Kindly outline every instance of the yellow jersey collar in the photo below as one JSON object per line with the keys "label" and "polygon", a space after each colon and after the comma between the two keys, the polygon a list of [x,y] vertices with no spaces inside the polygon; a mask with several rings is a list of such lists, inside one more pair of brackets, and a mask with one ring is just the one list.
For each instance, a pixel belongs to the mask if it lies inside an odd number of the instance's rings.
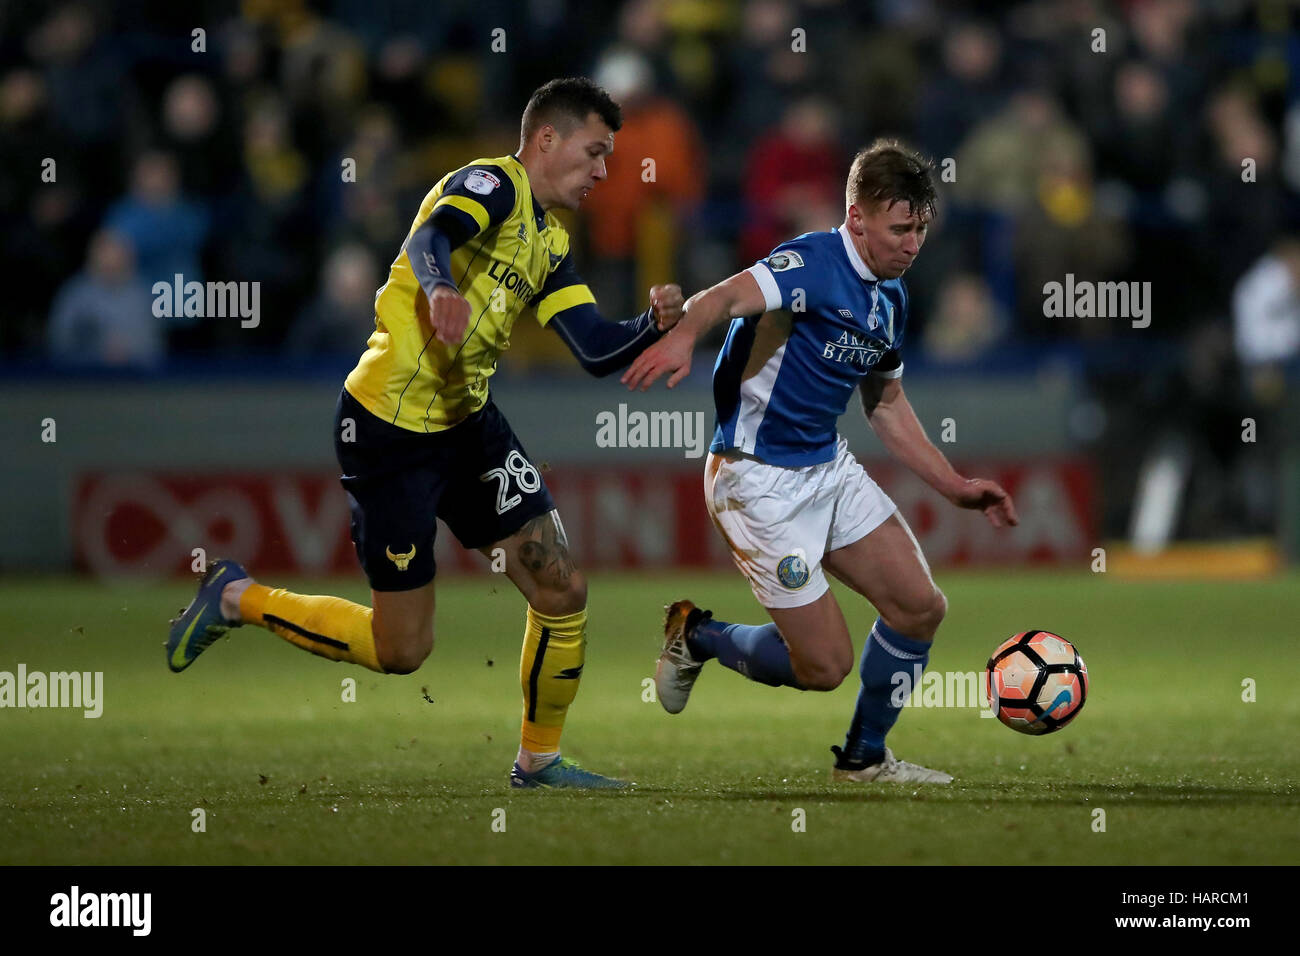
{"label": "yellow jersey collar", "polygon": [[531,187],[531,182],[526,169],[520,160],[517,153],[511,155],[511,157],[520,168],[524,179],[529,184],[529,194],[532,201],[533,211],[537,227],[539,232],[547,228],[546,219],[546,211],[541,205]]}

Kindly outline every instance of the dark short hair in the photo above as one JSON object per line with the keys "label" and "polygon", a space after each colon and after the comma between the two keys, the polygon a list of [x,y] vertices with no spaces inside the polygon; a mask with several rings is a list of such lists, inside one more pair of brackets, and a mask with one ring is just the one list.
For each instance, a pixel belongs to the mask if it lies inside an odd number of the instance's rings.
{"label": "dark short hair", "polygon": [[521,139],[525,141],[544,125],[551,124],[563,135],[568,135],[572,130],[586,121],[588,115],[594,111],[611,130],[617,132],[622,126],[622,109],[604,90],[587,77],[567,77],[550,80],[535,91],[530,98],[524,111],[521,126]]}
{"label": "dark short hair", "polygon": [[846,208],[850,204],[907,202],[913,214],[925,220],[933,219],[937,212],[937,196],[931,173],[934,167],[933,161],[895,139],[880,138],[858,152],[851,165],[846,185]]}

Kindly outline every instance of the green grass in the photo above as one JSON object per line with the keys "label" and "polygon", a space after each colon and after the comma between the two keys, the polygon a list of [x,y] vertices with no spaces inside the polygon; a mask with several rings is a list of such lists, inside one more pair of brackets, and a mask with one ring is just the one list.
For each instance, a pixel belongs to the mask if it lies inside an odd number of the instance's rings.
{"label": "green grass", "polygon": [[[687,594],[726,620],[764,620],[738,575],[593,576],[587,670],[565,734],[565,751],[595,769],[636,779],[636,792],[592,795],[509,791],[506,778],[517,742],[522,601],[502,578],[440,585],[435,654],[415,676],[387,677],[312,657],[255,628],[237,631],[181,676],[167,671],[162,648],[167,618],[191,596],[187,584],[106,586],[65,580],[12,580],[0,587],[0,669],[104,671],[104,716],[64,710],[0,709],[0,863],[1004,863],[1296,863],[1300,727],[1300,578],[1224,583],[1133,583],[1104,576],[1008,572],[938,575],[951,604],[930,667],[978,671],[996,643],[1026,626],[1054,629],[1075,640],[1090,668],[1093,692],[1082,715],[1063,732],[1038,739],[1018,735],[971,709],[908,709],[889,740],[900,757],[947,770],[958,780],[948,788],[831,786],[829,744],[840,742],[856,695],[856,676],[831,695],[755,686],[715,664],[706,668],[686,713],[672,718],[642,699],[642,680],[653,673],[662,603]],[[864,635],[875,614],[863,600],[838,592],[855,636]],[[360,581],[298,582],[294,589],[367,598]],[[341,702],[341,682],[356,678],[357,702]],[[192,809],[206,810],[206,833],[191,832]],[[1257,702],[1242,702],[1242,679],[1257,681]],[[1106,810],[1106,833],[1091,829],[1096,807]],[[795,808],[806,812],[806,832],[791,831]],[[491,830],[496,808],[505,809],[506,832]]]}

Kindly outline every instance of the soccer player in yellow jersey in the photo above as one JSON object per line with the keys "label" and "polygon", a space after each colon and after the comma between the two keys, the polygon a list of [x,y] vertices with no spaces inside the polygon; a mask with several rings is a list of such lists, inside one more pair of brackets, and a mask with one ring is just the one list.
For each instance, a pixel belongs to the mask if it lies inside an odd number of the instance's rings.
{"label": "soccer player in yellow jersey", "polygon": [[551,80],[532,95],[523,114],[520,149],[515,155],[475,161],[443,178],[426,196],[376,301],[376,327],[358,364],[346,380],[336,411],[335,445],[352,513],[351,533],[372,590],[373,609],[333,596],[302,595],[257,583],[233,560],[214,561],[200,583],[197,597],[170,627],[168,666],[180,672],[230,627],[253,623],[314,654],[388,673],[412,673],[433,649],[435,519],[441,517],[463,545],[489,555],[504,548],[507,574],[528,603],[520,676],[524,699],[521,745],[509,778],[514,787],[613,788],[624,782],[585,770],[560,754],[560,731],[583,669],[587,622],[586,581],[571,559],[559,515],[540,475],[489,394],[488,384],[518,316],[531,307],[543,326],[556,330],[586,370],[601,376],[624,367],[676,323],[682,312],[681,290],[675,285],[654,287],[646,313],[621,323],[605,321],[573,265],[567,233],[549,209],[576,209],[606,173],[605,161],[622,122],[620,108],[586,77]]}

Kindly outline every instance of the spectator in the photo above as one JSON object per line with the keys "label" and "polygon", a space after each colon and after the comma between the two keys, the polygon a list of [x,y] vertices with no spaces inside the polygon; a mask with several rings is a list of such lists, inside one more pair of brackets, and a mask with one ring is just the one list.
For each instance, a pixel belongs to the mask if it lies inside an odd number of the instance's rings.
{"label": "spectator", "polygon": [[[320,204],[311,204],[308,187],[311,167],[291,136],[281,101],[269,96],[252,107],[243,127],[243,171],[214,242],[213,263],[225,280],[259,281],[264,320],[250,337],[235,324],[208,325],[207,333],[218,340],[195,343],[207,347],[216,344],[238,349],[250,341],[282,342],[294,315],[316,290],[313,274],[319,266],[328,223],[320,218]],[[340,175],[336,164],[332,174]]]}
{"label": "spectator", "polygon": [[1249,368],[1284,365],[1300,357],[1300,237],[1289,236],[1278,241],[1268,253],[1255,263],[1237,283],[1233,297],[1234,344],[1240,361]]}
{"label": "spectator", "polygon": [[43,346],[43,323],[49,311],[52,292],[79,267],[84,257],[86,236],[95,229],[100,215],[86,203],[68,144],[55,133],[49,120],[45,85],[36,70],[16,69],[0,77],[0,154],[0,262],[4,263],[6,274],[23,277],[23,281],[8,283],[5,294],[5,320],[0,323],[0,349]]}
{"label": "spectator", "polygon": [[1008,322],[994,300],[987,285],[980,276],[969,273],[958,273],[947,278],[940,287],[935,307],[924,327],[922,341],[925,357],[941,362],[959,363],[975,361],[990,352],[1005,336]]}
{"label": "spectator", "polygon": [[1045,89],[1032,87],[1017,91],[1005,108],[979,124],[959,149],[957,157],[955,191],[958,197],[969,204],[1014,215],[1023,212],[1034,203],[1040,186],[1045,158],[1071,156],[1079,163],[1087,152],[1087,143],[1077,126],[1063,114],[1056,99]]}
{"label": "spectator", "polygon": [[1213,278],[1206,289],[1214,301],[1226,304],[1232,294],[1232,283],[1265,253],[1284,228],[1285,198],[1279,167],[1278,138],[1261,113],[1253,95],[1245,89],[1227,86],[1212,96],[1205,113],[1213,144],[1210,165],[1203,172],[1208,207],[1201,237],[1201,256]]}
{"label": "spectator", "polygon": [[[183,282],[203,281],[200,255],[208,230],[208,213],[201,204],[183,198],[180,192],[177,165],[172,154],[150,150],[139,157],[133,168],[130,194],[117,202],[108,211],[105,227],[126,237],[134,248],[139,275],[148,287],[159,281],[172,283],[177,274],[183,276]],[[193,322],[182,317],[181,322]]]}
{"label": "spectator", "polygon": [[1180,159],[1191,147],[1182,131],[1186,126],[1181,117],[1170,112],[1169,90],[1161,72],[1138,60],[1122,65],[1117,72],[1114,85],[1114,108],[1105,127],[1098,138],[1099,174],[1102,178],[1115,176],[1137,190],[1162,190],[1174,174]]}
{"label": "spectator", "polygon": [[1007,92],[1001,80],[1002,44],[996,29],[981,23],[970,22],[959,25],[943,38],[942,68],[922,90],[917,115],[918,144],[934,155],[941,157],[954,156],[958,146],[979,122],[998,111],[1005,103]]}
{"label": "spectator", "polygon": [[222,196],[232,188],[238,169],[238,151],[228,126],[222,123],[219,103],[209,80],[199,75],[186,75],[175,80],[167,87],[162,104],[163,133],[166,149],[177,158],[183,191],[188,194],[208,196]]}
{"label": "spectator", "polygon": [[1098,207],[1088,154],[1066,136],[1044,142],[1035,161],[1034,191],[1016,219],[1014,250],[1018,287],[1016,315],[1021,329],[1054,337],[1107,338],[1119,327],[1115,316],[1048,318],[1043,315],[1044,287],[1048,282],[1064,282],[1068,272],[1088,281],[1118,281],[1132,262],[1134,252],[1127,226]]}
{"label": "spectator", "polygon": [[323,290],[302,312],[291,329],[286,344],[287,351],[295,356],[357,354],[364,350],[365,341],[374,330],[374,297],[378,282],[378,268],[376,260],[364,246],[354,243],[339,247],[326,260],[323,271]]}
{"label": "spectator", "polygon": [[730,82],[734,95],[724,140],[730,139],[742,142],[756,130],[768,125],[788,106],[792,96],[812,80],[813,68],[810,55],[792,50],[792,30],[797,26],[795,5],[785,0],[750,0],[738,28],[739,36],[727,47],[730,60]]}
{"label": "spectator", "polygon": [[761,138],[750,153],[745,182],[747,222],[742,238],[741,260],[750,261],[766,256],[776,244],[793,235],[835,227],[843,216],[843,186],[846,164],[834,136],[834,114],[829,104],[817,97],[807,97],[794,102],[783,114],[780,125]]}
{"label": "spectator", "polygon": [[1284,442],[1280,439],[1292,426],[1287,422],[1286,391],[1287,373],[1300,369],[1300,236],[1292,234],[1282,238],[1240,278],[1234,291],[1232,313],[1234,346],[1244,374],[1245,392],[1242,418],[1249,418],[1257,424],[1257,441],[1237,443],[1241,454],[1241,481],[1243,504],[1254,519],[1252,530],[1267,530],[1274,525],[1274,514],[1278,497],[1278,462]]}
{"label": "spectator", "polygon": [[[635,313],[646,307],[642,301],[650,285],[671,280],[676,273],[675,258],[687,231],[683,228],[703,194],[705,161],[694,124],[680,106],[654,94],[652,69],[641,55],[627,49],[609,52],[598,67],[595,78],[623,108],[624,125],[616,137],[614,152],[607,161],[608,179],[600,185],[583,212],[594,260],[600,260],[589,276],[599,288],[601,305],[611,316]],[[639,256],[642,272],[636,271]]]}
{"label": "spectator", "polygon": [[[338,172],[341,160],[332,164],[323,178],[328,185],[325,194],[341,208],[340,231],[365,242],[371,250],[382,255],[391,255],[392,238],[408,227],[411,214],[410,205],[399,205],[398,195],[408,176],[402,166],[398,132],[387,108],[370,107],[359,116],[354,137],[345,147],[343,155],[356,162],[355,179],[344,182]],[[411,198],[418,203],[431,184],[427,182],[419,182],[420,196]]]}
{"label": "spectator", "polygon": [[95,366],[147,366],[155,364],[162,358],[164,347],[164,320],[154,315],[149,288],[136,276],[133,250],[128,236],[102,229],[91,241],[85,270],[66,282],[56,296],[48,330],[48,349],[52,359],[63,364]]}
{"label": "spectator", "polygon": [[131,84],[126,82],[127,62],[123,45],[102,34],[101,13],[87,3],[67,3],[56,6],[31,35],[26,47],[35,62],[42,68],[44,83],[49,92],[50,115],[57,133],[94,157],[94,161],[80,163],[82,176],[98,190],[109,190],[121,174],[121,132],[133,101]]}

